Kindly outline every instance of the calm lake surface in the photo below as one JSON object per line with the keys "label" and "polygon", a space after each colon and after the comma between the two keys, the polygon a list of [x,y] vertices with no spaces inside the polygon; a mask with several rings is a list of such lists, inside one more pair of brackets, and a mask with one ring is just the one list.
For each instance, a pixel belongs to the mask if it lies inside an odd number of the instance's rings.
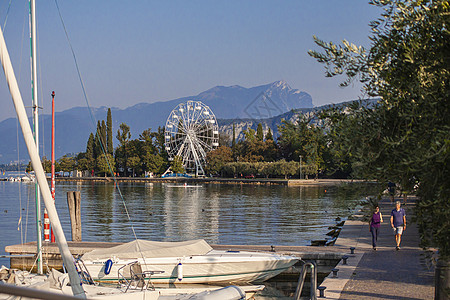
{"label": "calm lake surface", "polygon": [[[120,183],[119,187],[124,200],[112,183],[56,183],[56,205],[67,239],[71,238],[66,192],[75,190],[81,192],[82,227],[82,237],[84,241],[102,241],[125,242],[134,240],[133,227],[138,238],[160,241],[177,241],[202,238],[213,244],[303,245],[308,245],[311,240],[324,238],[329,226],[335,225],[337,217],[345,219],[358,208],[358,204],[367,196],[375,194],[375,184],[347,184],[339,186],[298,187],[249,185],[218,185],[210,184],[185,187],[175,184],[161,183]],[[34,184],[27,183],[0,181],[0,255],[5,254],[4,246],[36,240],[35,215]],[[0,265],[9,266],[9,259],[0,258]]]}

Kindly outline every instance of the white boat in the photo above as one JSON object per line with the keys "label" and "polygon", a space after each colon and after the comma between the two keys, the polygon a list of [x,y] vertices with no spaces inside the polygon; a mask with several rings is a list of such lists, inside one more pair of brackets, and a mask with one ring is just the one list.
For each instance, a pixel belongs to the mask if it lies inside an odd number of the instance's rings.
{"label": "white boat", "polygon": [[136,240],[115,247],[96,249],[83,255],[81,259],[93,280],[101,282],[115,282],[121,278],[121,267],[137,262],[144,272],[152,272],[151,279],[152,283],[234,283],[262,282],[279,274],[295,264],[300,258],[273,253],[230,251],[223,251],[215,250],[203,240],[197,240],[181,242],[160,242],[140,240]]}

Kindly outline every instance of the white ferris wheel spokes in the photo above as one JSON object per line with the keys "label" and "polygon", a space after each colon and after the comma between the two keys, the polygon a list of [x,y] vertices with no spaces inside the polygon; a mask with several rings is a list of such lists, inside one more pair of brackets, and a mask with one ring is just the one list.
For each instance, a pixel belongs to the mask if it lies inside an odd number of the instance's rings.
{"label": "white ferris wheel spokes", "polygon": [[165,147],[171,161],[178,155],[182,160],[183,165],[187,172],[197,175],[205,175],[204,168],[206,161],[206,153],[218,147],[218,138],[219,138],[217,121],[215,116],[209,107],[199,101],[188,101],[185,103],[181,103],[172,110],[166,122],[165,131]]}

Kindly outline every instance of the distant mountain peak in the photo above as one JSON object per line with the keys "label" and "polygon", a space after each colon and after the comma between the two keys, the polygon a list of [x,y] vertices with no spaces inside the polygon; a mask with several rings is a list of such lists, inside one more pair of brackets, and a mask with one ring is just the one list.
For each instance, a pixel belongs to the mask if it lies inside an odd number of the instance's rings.
{"label": "distant mountain peak", "polygon": [[291,88],[287,82],[283,80],[279,80],[281,81],[276,81],[271,84],[271,87],[276,88],[282,89],[286,89],[291,90]]}

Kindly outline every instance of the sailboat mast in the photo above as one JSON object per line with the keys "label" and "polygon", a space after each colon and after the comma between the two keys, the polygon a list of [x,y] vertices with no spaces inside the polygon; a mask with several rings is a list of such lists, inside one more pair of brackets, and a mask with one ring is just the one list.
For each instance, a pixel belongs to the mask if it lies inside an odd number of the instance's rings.
{"label": "sailboat mast", "polygon": [[[51,95],[52,97],[52,124],[51,153],[51,192],[53,200],[55,201],[55,105],[54,101],[55,93],[54,90]],[[54,243],[55,241],[55,237],[53,231],[53,229],[51,229],[51,242]]]}
{"label": "sailboat mast", "polygon": [[[39,111],[37,92],[37,84],[36,41],[36,15],[35,0],[30,0],[30,31],[31,53],[31,72],[32,77],[31,81],[32,87],[32,106],[33,110],[34,138],[36,146],[37,154],[39,157],[39,126],[38,109]],[[40,195],[39,186],[37,182],[35,185],[36,213],[37,244],[37,270],[39,274],[43,274],[42,247],[41,210]]]}
{"label": "sailboat mast", "polygon": [[0,29],[0,58],[5,75],[15,108],[30,157],[32,166],[35,171],[36,178],[41,190],[45,204],[47,208],[50,219],[53,225],[54,231],[63,262],[68,271],[72,290],[75,296],[85,299],[86,296],[82,286],[80,278],[73,262],[73,257],[70,252],[51,194],[45,174],[39,157],[36,150],[36,146],[19,89],[6,46],[1,28]]}

